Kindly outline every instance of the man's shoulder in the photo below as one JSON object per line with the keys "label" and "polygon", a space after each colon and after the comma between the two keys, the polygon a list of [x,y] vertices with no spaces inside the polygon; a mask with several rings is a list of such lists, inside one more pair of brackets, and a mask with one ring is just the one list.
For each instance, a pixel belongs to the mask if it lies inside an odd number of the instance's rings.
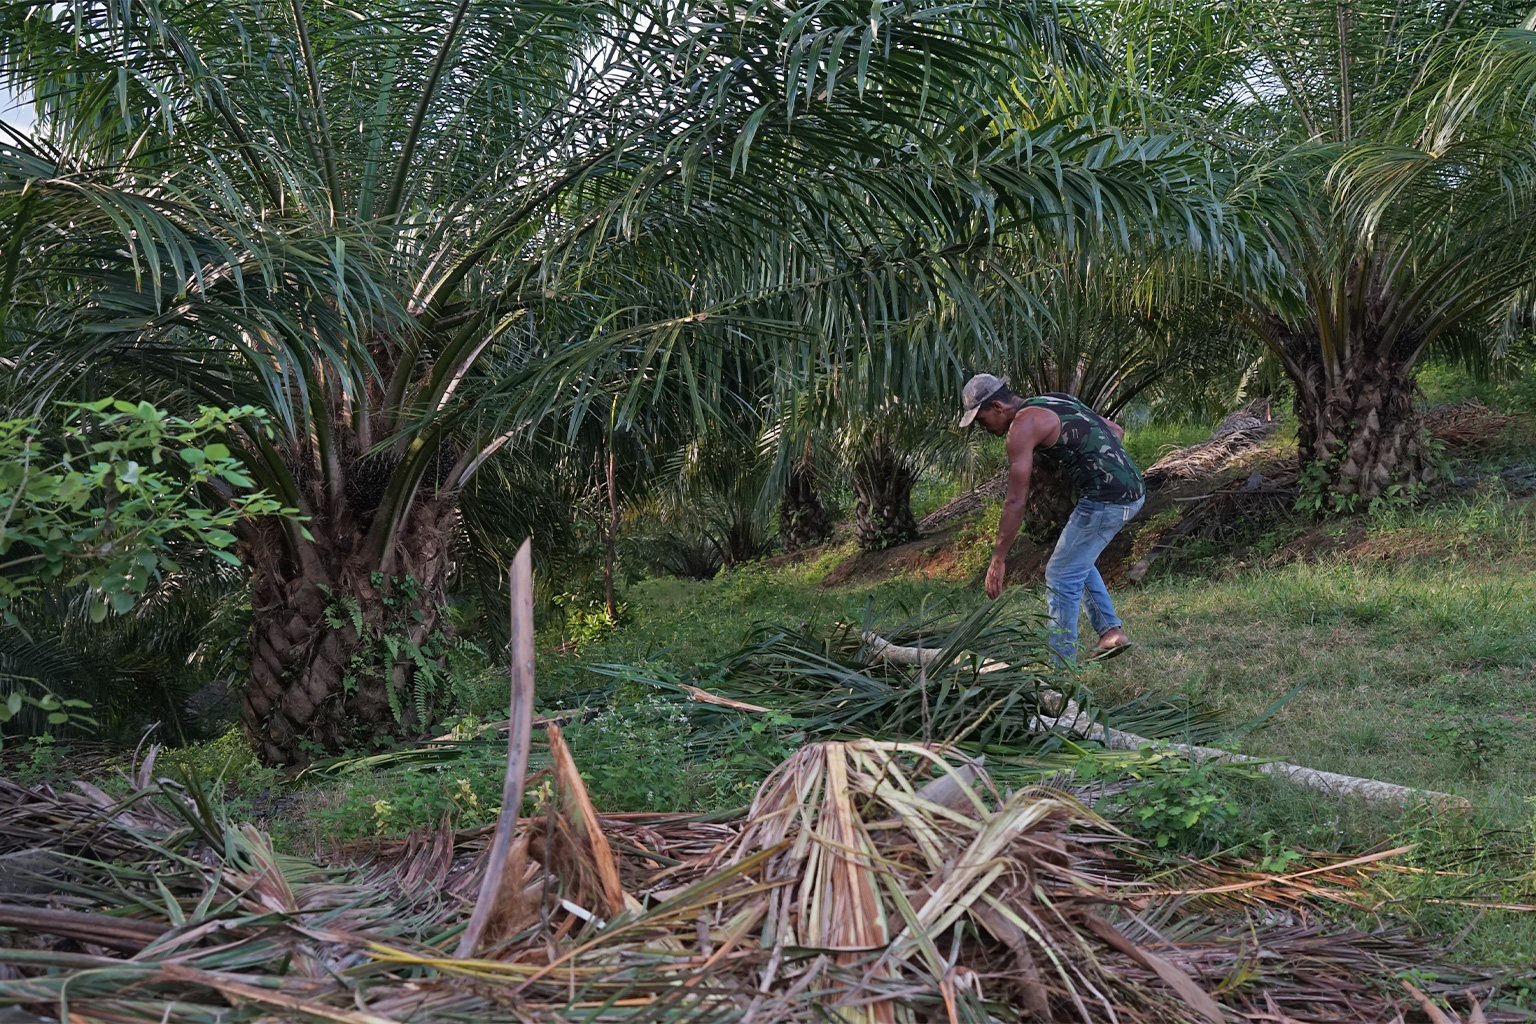
{"label": "man's shoulder", "polygon": [[1010,443],[1016,438],[1022,443],[1037,444],[1043,437],[1059,427],[1060,419],[1056,411],[1046,406],[1026,404],[1016,413],[1009,430]]}
{"label": "man's shoulder", "polygon": [[1065,412],[1092,411],[1090,407],[1080,399],[1070,394],[1059,392],[1042,392],[1026,400],[1026,407],[1045,409],[1056,413]]}

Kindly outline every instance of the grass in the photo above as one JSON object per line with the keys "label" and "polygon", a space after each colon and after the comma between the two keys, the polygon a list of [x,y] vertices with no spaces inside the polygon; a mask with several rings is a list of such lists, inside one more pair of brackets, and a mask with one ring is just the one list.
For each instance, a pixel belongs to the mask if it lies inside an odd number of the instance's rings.
{"label": "grass", "polygon": [[[1263,545],[1160,564],[1145,586],[1116,594],[1117,605],[1138,646],[1133,655],[1087,670],[1102,699],[1117,700],[1144,693],[1178,693],[1211,702],[1237,722],[1250,719],[1300,687],[1264,728],[1229,744],[1258,755],[1357,776],[1464,794],[1474,803],[1469,815],[1377,811],[1266,780],[1232,782],[1243,812],[1224,824],[1218,841],[1230,845],[1263,843],[1346,852],[1414,844],[1405,864],[1428,873],[1390,875],[1381,895],[1390,918],[1455,942],[1454,955],[1481,962],[1528,965],[1536,947],[1536,913],[1489,910],[1471,903],[1536,904],[1536,766],[1530,757],[1536,730],[1536,500],[1509,498],[1497,486],[1425,507],[1403,507],[1313,530],[1333,536],[1334,552],[1302,561],[1276,561]],[[1271,522],[1269,535],[1298,534],[1305,524]]]}
{"label": "grass", "polygon": [[1313,767],[1472,794],[1481,800],[1517,804],[1536,790],[1536,765],[1525,754],[1536,737],[1536,574],[1536,505],[1492,491],[1425,509],[1407,509],[1333,528],[1354,543],[1352,550],[1271,567],[1238,568],[1231,560],[1152,577],[1147,587],[1122,593],[1117,602],[1140,647],[1133,661],[1103,666],[1110,690],[1178,691],[1212,700],[1241,717],[1258,713],[1296,685],[1304,688],[1250,744],[1255,753],[1287,756]]}
{"label": "grass", "polygon": [[[1256,714],[1298,684],[1304,690],[1249,742],[1254,753],[1280,755],[1317,768],[1500,799],[1536,792],[1536,767],[1526,755],[1536,730],[1530,711],[1536,704],[1536,635],[1529,626],[1536,611],[1536,581],[1526,566],[1486,565],[1471,573],[1464,562],[1450,559],[1440,565],[1370,566],[1341,561],[1295,565],[1198,583],[1188,579],[1159,583],[1118,602],[1140,648],[1133,662],[1105,667],[1112,688],[1182,692],[1215,701],[1240,717]],[[1461,730],[1459,738],[1435,732],[1453,726]]]}
{"label": "grass", "polygon": [[1507,358],[1496,363],[1491,374],[1481,376],[1471,373],[1460,364],[1430,363],[1419,368],[1418,379],[1425,406],[1431,406],[1471,399],[1509,413],[1536,413],[1536,340],[1528,337],[1514,347]]}
{"label": "grass", "polygon": [[1170,451],[1203,441],[1209,437],[1214,424],[1205,422],[1188,422],[1173,424],[1153,423],[1127,428],[1123,442],[1125,449],[1137,466],[1144,470]]}

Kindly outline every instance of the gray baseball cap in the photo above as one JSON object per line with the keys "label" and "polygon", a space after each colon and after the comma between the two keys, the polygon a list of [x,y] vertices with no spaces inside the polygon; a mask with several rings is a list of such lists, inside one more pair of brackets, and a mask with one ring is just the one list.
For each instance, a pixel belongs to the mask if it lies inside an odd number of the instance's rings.
{"label": "gray baseball cap", "polygon": [[974,420],[981,407],[1007,386],[1006,380],[987,373],[973,375],[965,384],[962,391],[962,415],[958,425],[963,428],[970,425]]}

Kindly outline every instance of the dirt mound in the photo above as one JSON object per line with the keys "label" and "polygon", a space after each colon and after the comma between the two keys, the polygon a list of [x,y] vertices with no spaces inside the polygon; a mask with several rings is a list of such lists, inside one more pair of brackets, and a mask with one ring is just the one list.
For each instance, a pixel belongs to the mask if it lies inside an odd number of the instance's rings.
{"label": "dirt mound", "polygon": [[882,551],[856,553],[843,561],[823,578],[822,585],[828,587],[874,583],[897,575],[912,575],[924,578],[953,578],[960,570],[958,566],[961,554],[957,541],[958,529],[951,529]]}

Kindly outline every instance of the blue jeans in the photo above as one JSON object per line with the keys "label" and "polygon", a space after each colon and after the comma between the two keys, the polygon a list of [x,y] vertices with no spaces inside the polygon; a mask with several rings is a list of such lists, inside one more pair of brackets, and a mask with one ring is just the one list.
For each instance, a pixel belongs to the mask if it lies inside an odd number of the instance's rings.
{"label": "blue jeans", "polygon": [[1109,504],[1084,498],[1079,501],[1061,533],[1045,572],[1048,604],[1053,627],[1050,643],[1060,657],[1069,664],[1073,661],[1077,637],[1080,604],[1086,594],[1090,621],[1100,635],[1122,624],[1095,563],[1099,555],[1120,530],[1136,515],[1146,501],[1144,497],[1128,504]]}

